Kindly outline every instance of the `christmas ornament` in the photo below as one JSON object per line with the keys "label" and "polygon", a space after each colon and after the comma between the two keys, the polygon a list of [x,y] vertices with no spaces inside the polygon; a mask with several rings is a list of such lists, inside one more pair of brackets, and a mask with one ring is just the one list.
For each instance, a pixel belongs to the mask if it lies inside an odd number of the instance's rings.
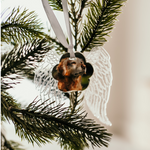
{"label": "christmas ornament", "polygon": [[61,58],[59,64],[56,65],[53,69],[52,74],[54,78],[54,79],[58,80],[58,87],[60,90],[65,92],[70,91],[78,91],[86,89],[89,84],[89,78],[93,73],[93,68],[91,64],[90,63],[86,63],[86,59],[85,58],[81,53],[77,52],[75,54],[75,59],[68,59],[70,58],[70,54],[68,53],[64,54]]}
{"label": "christmas ornament", "polygon": [[51,50],[40,64],[35,73],[35,78],[34,80],[37,87],[40,91],[41,95],[43,101],[50,99],[49,103],[55,101],[55,105],[65,102],[68,99],[65,92],[76,91],[82,91],[85,100],[89,108],[96,117],[104,124],[111,125],[111,123],[107,117],[106,110],[107,103],[109,99],[110,90],[112,82],[112,73],[111,68],[110,57],[108,53],[101,47],[97,48],[93,48],[90,52],[85,52],[82,54],[78,52],[74,53],[73,50],[72,38],[69,20],[67,4],[67,0],[62,0],[62,4],[66,22],[67,30],[69,38],[69,45],[67,42],[63,32],[50,6],[49,5],[47,0],[42,0],[44,8],[48,17],[52,27],[59,41],[68,49],[68,53],[67,53],[62,56],[58,55],[55,50]]}

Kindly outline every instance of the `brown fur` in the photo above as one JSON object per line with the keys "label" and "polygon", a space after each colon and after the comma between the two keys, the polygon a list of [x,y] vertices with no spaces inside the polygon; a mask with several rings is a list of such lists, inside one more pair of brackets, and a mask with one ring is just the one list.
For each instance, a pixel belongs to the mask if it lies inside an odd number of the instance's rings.
{"label": "brown fur", "polygon": [[[73,91],[73,90],[77,91],[82,90],[81,80],[82,76],[85,72],[86,65],[85,67],[85,65],[81,59],[79,60],[73,61],[69,60],[69,58],[64,58],[64,60],[63,58],[57,67],[57,70],[59,74],[58,83],[58,88],[63,91],[65,92],[68,91]],[[74,64],[72,65],[70,65],[72,61],[73,63],[74,61]],[[77,71],[78,75],[74,75]]]}
{"label": "brown fur", "polygon": [[63,91],[66,92],[67,91],[78,90],[76,91],[81,90],[82,90],[81,81],[81,76],[75,78],[71,77],[64,77],[64,78],[59,80],[58,84],[58,88]]}

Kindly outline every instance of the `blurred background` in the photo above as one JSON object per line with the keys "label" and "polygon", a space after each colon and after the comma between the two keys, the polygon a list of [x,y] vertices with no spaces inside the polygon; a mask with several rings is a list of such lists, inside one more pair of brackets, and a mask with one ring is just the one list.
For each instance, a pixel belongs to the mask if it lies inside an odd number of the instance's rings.
{"label": "blurred background", "polygon": [[[108,117],[112,123],[112,126],[105,126],[109,132],[113,133],[112,139],[108,148],[102,148],[101,150],[150,150],[150,16],[150,10],[149,8],[150,4],[150,0],[128,0],[125,4],[120,15],[113,31],[108,38],[108,42],[104,46],[104,47],[110,55],[111,59],[113,75],[113,83],[111,89],[110,98],[107,107],[107,113]],[[51,149],[56,150],[61,150],[60,146],[53,142],[50,144],[42,145],[42,147],[38,147],[36,144],[34,147],[26,141],[22,141],[15,134],[14,126],[10,123],[4,123],[1,130],[5,130],[6,137],[11,140],[17,141],[23,144],[26,150],[43,150],[41,149],[47,150]],[[30,103],[35,97],[36,93],[33,83],[29,82],[28,80],[24,80],[23,83],[18,86],[12,91],[9,92],[25,104],[29,102],[24,101],[28,99]],[[36,6],[35,4],[35,0],[32,0],[34,5],[28,4],[27,0],[11,0],[11,2],[7,0],[2,0],[2,10],[8,6],[16,6],[20,5],[36,11],[39,15],[39,18],[46,19],[40,0],[36,0]],[[98,123],[98,121],[91,113],[85,104],[85,108],[89,113],[89,117],[95,119]],[[15,95],[15,91],[20,92],[18,93],[25,92],[21,95]],[[99,148],[95,148],[95,150],[99,150]],[[89,150],[93,150],[90,147]]]}

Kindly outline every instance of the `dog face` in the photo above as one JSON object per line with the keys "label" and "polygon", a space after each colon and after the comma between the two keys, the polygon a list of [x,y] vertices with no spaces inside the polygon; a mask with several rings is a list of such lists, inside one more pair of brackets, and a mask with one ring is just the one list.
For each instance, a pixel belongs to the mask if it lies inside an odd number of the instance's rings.
{"label": "dog face", "polygon": [[86,73],[86,65],[85,65],[83,60],[79,58],[74,58],[76,59],[71,60],[68,58],[64,58],[64,60],[63,58],[57,67],[58,72],[63,76],[65,77],[66,76],[70,76],[77,77],[81,75],[81,76]]}
{"label": "dog face", "polygon": [[88,85],[90,80],[89,79],[93,73],[93,68],[91,64],[86,62],[85,58],[84,57],[81,53],[77,52],[75,54],[76,57],[73,60],[68,57],[70,57],[69,53],[65,53],[61,58],[59,64],[55,65],[52,71],[52,75],[54,78],[54,79],[58,80],[58,89],[64,92],[74,91],[78,91],[86,89]]}

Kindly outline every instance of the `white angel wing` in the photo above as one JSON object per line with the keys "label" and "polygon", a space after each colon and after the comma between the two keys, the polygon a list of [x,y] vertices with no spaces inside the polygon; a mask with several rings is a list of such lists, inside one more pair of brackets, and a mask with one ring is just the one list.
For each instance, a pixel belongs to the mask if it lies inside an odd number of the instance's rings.
{"label": "white angel wing", "polygon": [[95,48],[91,50],[87,55],[85,52],[86,61],[92,64],[94,71],[93,75],[90,77],[90,81],[89,85],[86,90],[83,91],[84,97],[85,100],[89,108],[94,115],[95,116],[103,123],[109,125],[111,125],[111,123],[107,117],[106,109],[108,100],[109,100],[110,90],[112,83],[112,72],[111,68],[110,57],[109,55],[104,48],[100,47],[99,48]]}
{"label": "white angel wing", "polygon": [[[106,52],[104,48],[100,47],[101,48],[95,48],[91,50],[87,55],[85,52],[86,61],[92,64],[94,71],[93,75],[90,78],[90,82],[88,87],[83,92],[85,101],[92,112],[102,123],[109,125],[111,125],[111,123],[107,117],[106,110],[107,103],[109,99],[110,89],[112,82],[112,73],[111,68],[110,57],[108,53]],[[34,81],[37,88],[40,92],[41,100],[41,102],[47,102],[48,104],[54,101],[55,101],[54,106],[58,104],[67,103],[69,103],[69,99],[65,96],[64,97],[64,92],[60,91],[57,86],[58,82],[58,81],[53,78],[52,74],[52,70],[56,64],[59,64],[59,61],[61,56],[56,53],[55,50],[51,50],[37,68],[35,75]],[[45,101],[48,99],[50,101]]]}
{"label": "white angel wing", "polygon": [[50,103],[55,101],[54,105],[61,104],[65,102],[63,101],[67,99],[67,98],[62,91],[59,90],[57,85],[58,83],[58,81],[54,79],[52,75],[52,71],[55,65],[58,64],[61,56],[57,54],[55,50],[51,50],[44,59],[39,65],[37,68],[37,70],[35,72],[34,82],[36,86],[36,87],[40,92],[40,94],[42,102],[46,101],[48,99],[50,100],[46,102],[49,103]]}

